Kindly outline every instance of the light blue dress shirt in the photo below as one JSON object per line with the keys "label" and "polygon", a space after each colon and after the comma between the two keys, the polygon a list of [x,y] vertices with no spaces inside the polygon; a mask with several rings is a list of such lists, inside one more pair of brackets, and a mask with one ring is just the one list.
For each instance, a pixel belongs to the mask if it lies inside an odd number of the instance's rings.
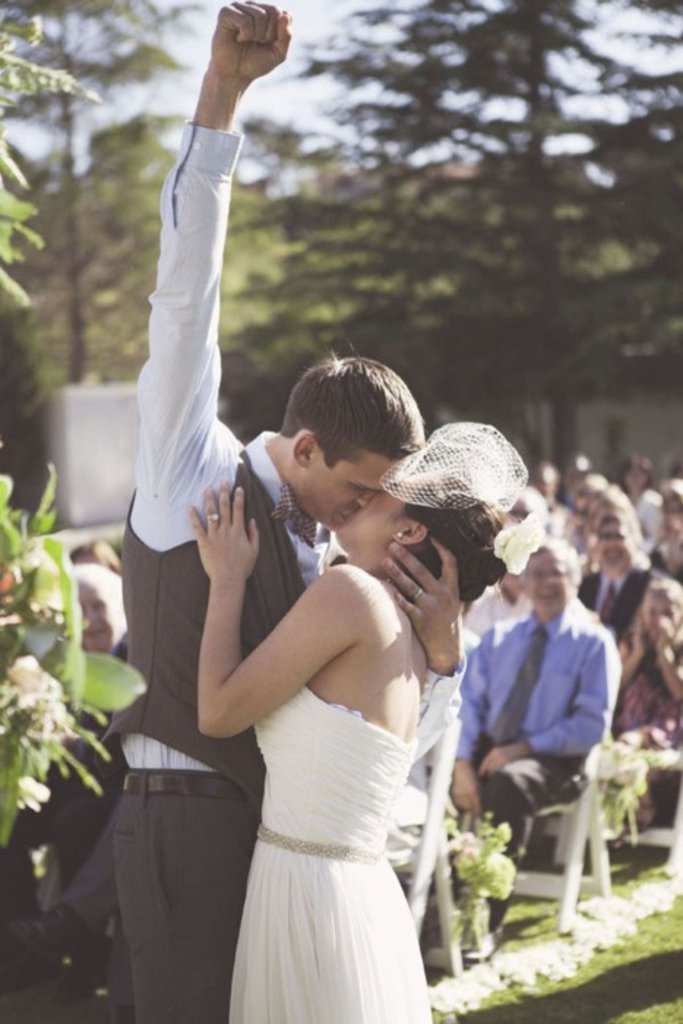
{"label": "light blue dress shirt", "polygon": [[[539,678],[532,693],[519,737],[528,741],[534,753],[561,756],[585,755],[603,737],[610,725],[621,677],[621,661],[612,635],[601,625],[593,621],[577,600],[573,600],[558,617],[545,624],[548,638]],[[526,654],[531,637],[539,622],[533,613],[523,620],[503,620],[485,634],[479,647],[470,656],[462,687],[462,729],[456,757],[471,760],[478,737],[489,732],[505,704]]]}
{"label": "light blue dress shirt", "polygon": [[[242,444],[217,417],[221,368],[218,340],[220,284],[228,222],[231,182],[241,145],[241,136],[186,124],[177,161],[166,180],[161,197],[161,238],[156,289],[150,298],[149,355],[138,381],[139,435],[131,525],[138,538],[154,551],[165,551],[195,539],[188,515],[189,505],[200,505],[205,488],[217,489],[222,481],[233,484]],[[421,756],[457,714],[463,663],[454,677],[438,677],[430,672],[425,689],[416,756]],[[208,769],[206,765],[151,738],[134,734],[123,737],[122,744],[128,764],[133,768]],[[330,534],[321,526],[314,549],[288,529],[305,584],[309,585],[323,571]],[[254,468],[275,504],[280,496],[281,480],[266,448],[267,434],[262,434],[246,447]]]}

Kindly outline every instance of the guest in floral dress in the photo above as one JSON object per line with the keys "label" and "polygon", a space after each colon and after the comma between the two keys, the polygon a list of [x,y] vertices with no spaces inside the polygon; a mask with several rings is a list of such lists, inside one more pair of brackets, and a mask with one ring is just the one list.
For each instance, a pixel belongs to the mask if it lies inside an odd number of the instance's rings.
{"label": "guest in floral dress", "polygon": [[[652,579],[646,589],[642,605],[632,629],[623,639],[621,645],[623,668],[621,691],[613,726],[614,735],[618,738],[629,737],[644,747],[659,749],[677,749],[683,742],[683,586],[671,579]],[[645,828],[672,801],[672,792],[679,783],[678,773],[664,773],[652,771],[649,780],[649,793],[642,800],[639,824]]]}

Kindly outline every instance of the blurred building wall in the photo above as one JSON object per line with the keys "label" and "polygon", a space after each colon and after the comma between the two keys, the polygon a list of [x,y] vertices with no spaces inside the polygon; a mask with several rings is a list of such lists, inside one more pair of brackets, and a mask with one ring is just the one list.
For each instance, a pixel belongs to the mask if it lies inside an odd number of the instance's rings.
{"label": "blurred building wall", "polygon": [[683,458],[683,400],[650,397],[641,399],[615,400],[599,400],[581,404],[578,413],[578,449],[589,456],[597,470],[611,476],[615,476],[624,457],[635,452],[652,458],[658,478],[666,478],[674,461]]}
{"label": "blurred building wall", "polygon": [[92,526],[124,520],[132,497],[138,418],[134,383],[113,383],[100,385],[70,385],[53,394],[50,399],[46,424],[48,458],[55,464],[58,476],[57,501],[61,524],[70,527]]}

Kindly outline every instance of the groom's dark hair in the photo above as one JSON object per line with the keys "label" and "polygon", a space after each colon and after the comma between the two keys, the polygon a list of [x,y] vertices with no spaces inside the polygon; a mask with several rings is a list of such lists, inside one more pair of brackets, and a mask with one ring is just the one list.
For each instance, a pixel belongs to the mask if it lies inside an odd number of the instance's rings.
{"label": "groom's dark hair", "polygon": [[316,437],[328,466],[332,467],[341,459],[351,460],[362,451],[369,451],[396,460],[420,449],[425,443],[424,424],[416,402],[404,381],[391,369],[376,361],[360,357],[328,359],[313,366],[306,371],[291,392],[281,429],[282,436],[293,437],[300,429],[310,430]]}

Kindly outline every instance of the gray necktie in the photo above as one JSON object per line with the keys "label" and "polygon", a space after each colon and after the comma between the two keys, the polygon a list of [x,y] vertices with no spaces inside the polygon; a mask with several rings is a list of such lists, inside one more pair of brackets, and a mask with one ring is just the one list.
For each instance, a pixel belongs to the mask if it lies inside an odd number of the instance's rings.
{"label": "gray necktie", "polygon": [[491,738],[497,746],[517,740],[520,727],[525,717],[531,695],[538,680],[548,638],[547,630],[539,624],[532,633],[528,649],[520,667],[514,684],[504,705],[490,731]]}

